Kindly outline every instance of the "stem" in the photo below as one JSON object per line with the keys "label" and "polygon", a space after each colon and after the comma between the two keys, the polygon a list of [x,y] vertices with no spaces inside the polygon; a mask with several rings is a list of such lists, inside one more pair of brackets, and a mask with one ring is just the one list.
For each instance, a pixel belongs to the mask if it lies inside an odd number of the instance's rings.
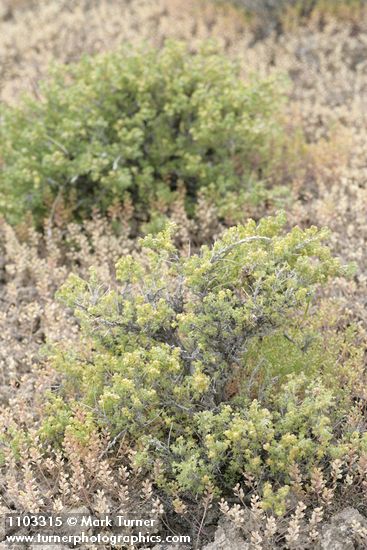
{"label": "stem", "polygon": [[272,239],[268,237],[262,236],[251,236],[253,237],[248,237],[240,240],[224,248],[217,253],[213,255],[210,261],[212,263],[214,263],[226,255],[232,250],[236,247],[245,244],[252,242],[257,241],[271,242]]}

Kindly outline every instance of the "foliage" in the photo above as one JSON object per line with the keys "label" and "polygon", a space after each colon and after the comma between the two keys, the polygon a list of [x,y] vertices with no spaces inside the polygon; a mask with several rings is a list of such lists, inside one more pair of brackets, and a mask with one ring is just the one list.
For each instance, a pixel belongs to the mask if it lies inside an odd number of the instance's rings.
{"label": "foliage", "polygon": [[153,220],[153,228],[162,225],[162,217],[183,186],[186,191],[186,210],[192,215],[199,189],[204,189],[219,205],[225,196],[227,202],[235,196],[241,204],[265,198],[262,180],[268,177],[272,166],[281,153],[282,131],[276,114],[281,100],[273,80],[258,81],[254,78],[246,84],[239,79],[237,65],[218,54],[210,44],[194,55],[181,43],[169,43],[161,50],[142,50],[137,53],[127,49],[93,58],[85,58],[78,64],[56,70],[51,80],[44,86],[42,101],[27,99],[17,107],[3,109],[0,134],[2,157],[0,208],[13,221],[18,221],[29,209],[39,224],[45,216],[52,216],[63,201],[78,219],[91,215],[93,207],[105,211],[114,203],[130,199],[136,207],[136,221]]}
{"label": "foliage", "polygon": [[[149,235],[142,242],[142,257],[128,255],[119,260],[116,267],[117,283],[115,288],[106,286],[92,271],[89,282],[71,274],[58,296],[74,309],[82,328],[81,345],[70,350],[62,347],[55,351],[53,363],[63,375],[60,391],[50,394],[50,410],[43,415],[42,438],[62,441],[64,432],[85,441],[93,426],[108,429],[116,440],[123,439],[135,447],[135,463],[154,475],[156,482],[169,492],[196,495],[212,485],[219,492],[233,487],[244,471],[258,476],[263,472],[270,479],[286,482],[290,463],[307,469],[329,457],[343,456],[351,446],[358,449],[367,443],[358,432],[339,436],[334,428],[351,405],[350,385],[341,386],[335,376],[335,367],[346,340],[353,341],[353,335],[344,334],[333,339],[327,334],[320,336],[310,320],[309,313],[315,288],[329,278],[346,272],[323,243],[328,233],[313,227],[303,231],[297,227],[284,234],[284,216],[280,214],[275,218],[263,219],[257,226],[254,221],[229,229],[211,248],[204,246],[198,255],[180,256],[172,241],[173,225],[156,236]],[[358,353],[351,353],[348,368],[360,359]],[[81,409],[89,421],[78,422]],[[279,368],[279,353],[285,358]]]}
{"label": "foliage", "polygon": [[265,23],[271,27],[275,25],[283,22],[283,17],[289,15],[296,17],[299,23],[302,18],[307,18],[316,13],[320,14],[325,13],[337,15],[349,14],[356,10],[359,10],[366,5],[366,0],[341,0],[337,2],[333,0],[230,0],[234,5],[244,9],[248,15],[259,17],[262,24],[266,29]]}

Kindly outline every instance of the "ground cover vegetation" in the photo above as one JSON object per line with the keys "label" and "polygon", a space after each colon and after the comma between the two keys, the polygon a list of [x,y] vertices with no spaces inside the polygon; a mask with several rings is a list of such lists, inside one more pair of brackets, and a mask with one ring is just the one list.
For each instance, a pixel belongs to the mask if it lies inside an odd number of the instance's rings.
{"label": "ground cover vegetation", "polygon": [[[94,513],[137,512],[159,518],[158,531],[189,532],[197,549],[211,539],[220,517],[233,525],[250,549],[318,548],[327,517],[349,504],[366,514],[367,452],[366,446],[365,301],[366,178],[364,156],[363,98],[367,88],[364,8],[344,4],[336,14],[324,3],[303,5],[296,26],[284,11],[277,29],[263,22],[264,31],[229,4],[159,2],[153,6],[145,0],[124,4],[109,2],[57,2],[12,6],[3,15],[2,52],[3,98],[14,106],[1,108],[1,207],[7,218],[0,221],[1,379],[1,510],[59,511],[82,506]],[[57,70],[43,88],[37,80],[47,72],[45,60],[77,61],[82,54],[118,50]],[[364,548],[367,534],[357,522],[350,528],[355,548]],[[121,42],[139,43],[144,39],[160,49],[120,49]],[[18,92],[25,87],[27,73],[35,99],[18,100]],[[202,43],[209,37],[219,41],[215,51]],[[288,88],[279,88],[279,73],[288,77]],[[276,192],[280,186],[289,190],[288,202]],[[281,204],[287,207],[288,214],[271,215]],[[22,32],[30,37],[27,46],[17,38]],[[164,43],[173,36],[188,44]],[[66,30],[62,37],[54,30],[60,25]],[[156,147],[163,139],[174,147]]]}

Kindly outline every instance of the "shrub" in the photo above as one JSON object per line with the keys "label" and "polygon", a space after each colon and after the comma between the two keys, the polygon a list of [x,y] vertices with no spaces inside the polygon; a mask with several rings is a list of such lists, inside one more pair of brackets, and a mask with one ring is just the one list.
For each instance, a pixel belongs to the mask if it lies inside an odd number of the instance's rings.
{"label": "shrub", "polygon": [[209,45],[194,56],[182,44],[170,43],[161,50],[124,51],[85,59],[78,64],[57,70],[51,80],[43,87],[43,101],[27,99],[17,108],[3,108],[0,136],[2,158],[0,208],[13,221],[18,221],[29,209],[38,224],[64,202],[78,219],[90,216],[94,206],[105,212],[116,201],[132,200],[138,222],[152,219],[156,226],[182,187],[186,189],[186,209],[192,214],[199,189],[206,190],[219,205],[225,196],[227,205],[233,193],[242,204],[249,200],[263,199],[261,181],[267,177],[279,152],[281,133],[279,121],[275,115],[280,103],[280,96],[272,80],[243,83],[239,78],[237,66],[215,52]]}
{"label": "shrub", "polygon": [[[351,395],[360,355],[352,346],[353,334],[321,332],[309,313],[314,292],[318,284],[345,271],[323,243],[328,233],[313,227],[304,231],[296,227],[288,233],[283,232],[284,219],[281,215],[229,229],[212,248],[204,246],[198,255],[181,258],[172,242],[172,225],[156,236],[148,236],[142,242],[144,254],[140,257],[126,256],[117,263],[117,282],[115,288],[106,286],[93,272],[88,282],[72,274],[58,295],[75,310],[83,329],[79,348],[55,350],[53,363],[63,375],[59,391],[50,395],[41,429],[42,438],[62,441],[65,433],[86,443],[95,428],[107,429],[115,441],[124,440],[136,450],[135,463],[154,476],[156,482],[168,492],[193,496],[211,485],[219,492],[232,488],[244,472],[285,484],[289,476],[289,466],[297,464],[303,472],[328,459],[342,456],[352,447],[357,450],[367,442],[357,431],[339,430],[344,417],[353,404]],[[77,421],[83,411],[84,422]]]}
{"label": "shrub", "polygon": [[[230,0],[233,4],[243,9],[250,14],[265,18],[267,22],[271,22],[271,17],[281,18],[287,10],[294,15],[298,15],[301,17],[308,17],[316,10],[325,11],[338,14],[348,10],[358,9],[366,4],[366,0],[343,0],[336,2],[333,0]],[[276,23],[277,19],[273,19],[272,24]]]}

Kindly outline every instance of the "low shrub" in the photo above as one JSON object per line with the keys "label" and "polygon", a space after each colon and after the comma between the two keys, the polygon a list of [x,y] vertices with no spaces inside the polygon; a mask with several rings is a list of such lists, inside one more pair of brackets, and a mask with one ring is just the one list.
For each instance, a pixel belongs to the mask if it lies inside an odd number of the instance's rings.
{"label": "low shrub", "polygon": [[75,310],[82,329],[80,344],[72,349],[58,348],[53,355],[53,364],[62,375],[58,391],[49,394],[40,432],[43,439],[61,442],[65,434],[86,443],[96,428],[109,431],[114,442],[122,441],[135,448],[134,463],[155,478],[156,483],[168,493],[194,497],[210,487],[218,493],[229,491],[241,478],[243,473],[284,486],[281,492],[266,500],[281,510],[280,500],[286,495],[291,465],[306,473],[318,465],[366,447],[367,439],[356,429],[346,428],[346,417],[354,407],[353,397],[360,370],[362,350],[352,345],[355,337],[353,326],[344,331],[320,330],[321,321],[312,305],[315,288],[331,277],[342,275],[345,271],[323,243],[328,233],[313,227],[303,231],[296,227],[288,233],[283,231],[284,217],[280,216],[231,228],[211,248],[203,246],[199,255],[180,256],[172,241],[174,231],[171,225],[156,236],[148,236],[142,241],[143,255],[126,255],[116,265],[116,285],[108,286],[92,272],[89,282],[72,274],[59,293],[60,299]]}
{"label": "low shrub", "polygon": [[366,0],[342,0],[338,1],[332,0],[213,0],[220,4],[226,4],[228,1],[243,12],[250,22],[255,25],[259,36],[264,36],[275,30],[281,32],[288,29],[295,28],[300,24],[309,22],[311,17],[321,21],[326,16],[333,16],[343,20],[345,18],[358,21],[362,11],[367,7]]}
{"label": "low shrub", "polygon": [[13,223],[19,221],[29,210],[39,225],[45,217],[50,217],[63,204],[76,220],[90,216],[94,207],[104,212],[115,203],[130,200],[135,208],[135,219],[138,223],[152,221],[151,229],[161,228],[164,215],[183,187],[186,193],[186,210],[191,215],[195,209],[195,200],[200,189],[206,191],[217,204],[238,204],[240,209],[248,201],[264,200],[264,183],[281,152],[282,132],[277,112],[282,99],[274,80],[242,82],[235,64],[219,54],[209,45],[196,54],[191,54],[185,45],[170,42],[161,50],[122,51],[85,59],[78,64],[58,69],[43,88],[42,100],[25,99],[18,108],[3,108],[0,127],[1,166],[0,179],[0,208]]}

